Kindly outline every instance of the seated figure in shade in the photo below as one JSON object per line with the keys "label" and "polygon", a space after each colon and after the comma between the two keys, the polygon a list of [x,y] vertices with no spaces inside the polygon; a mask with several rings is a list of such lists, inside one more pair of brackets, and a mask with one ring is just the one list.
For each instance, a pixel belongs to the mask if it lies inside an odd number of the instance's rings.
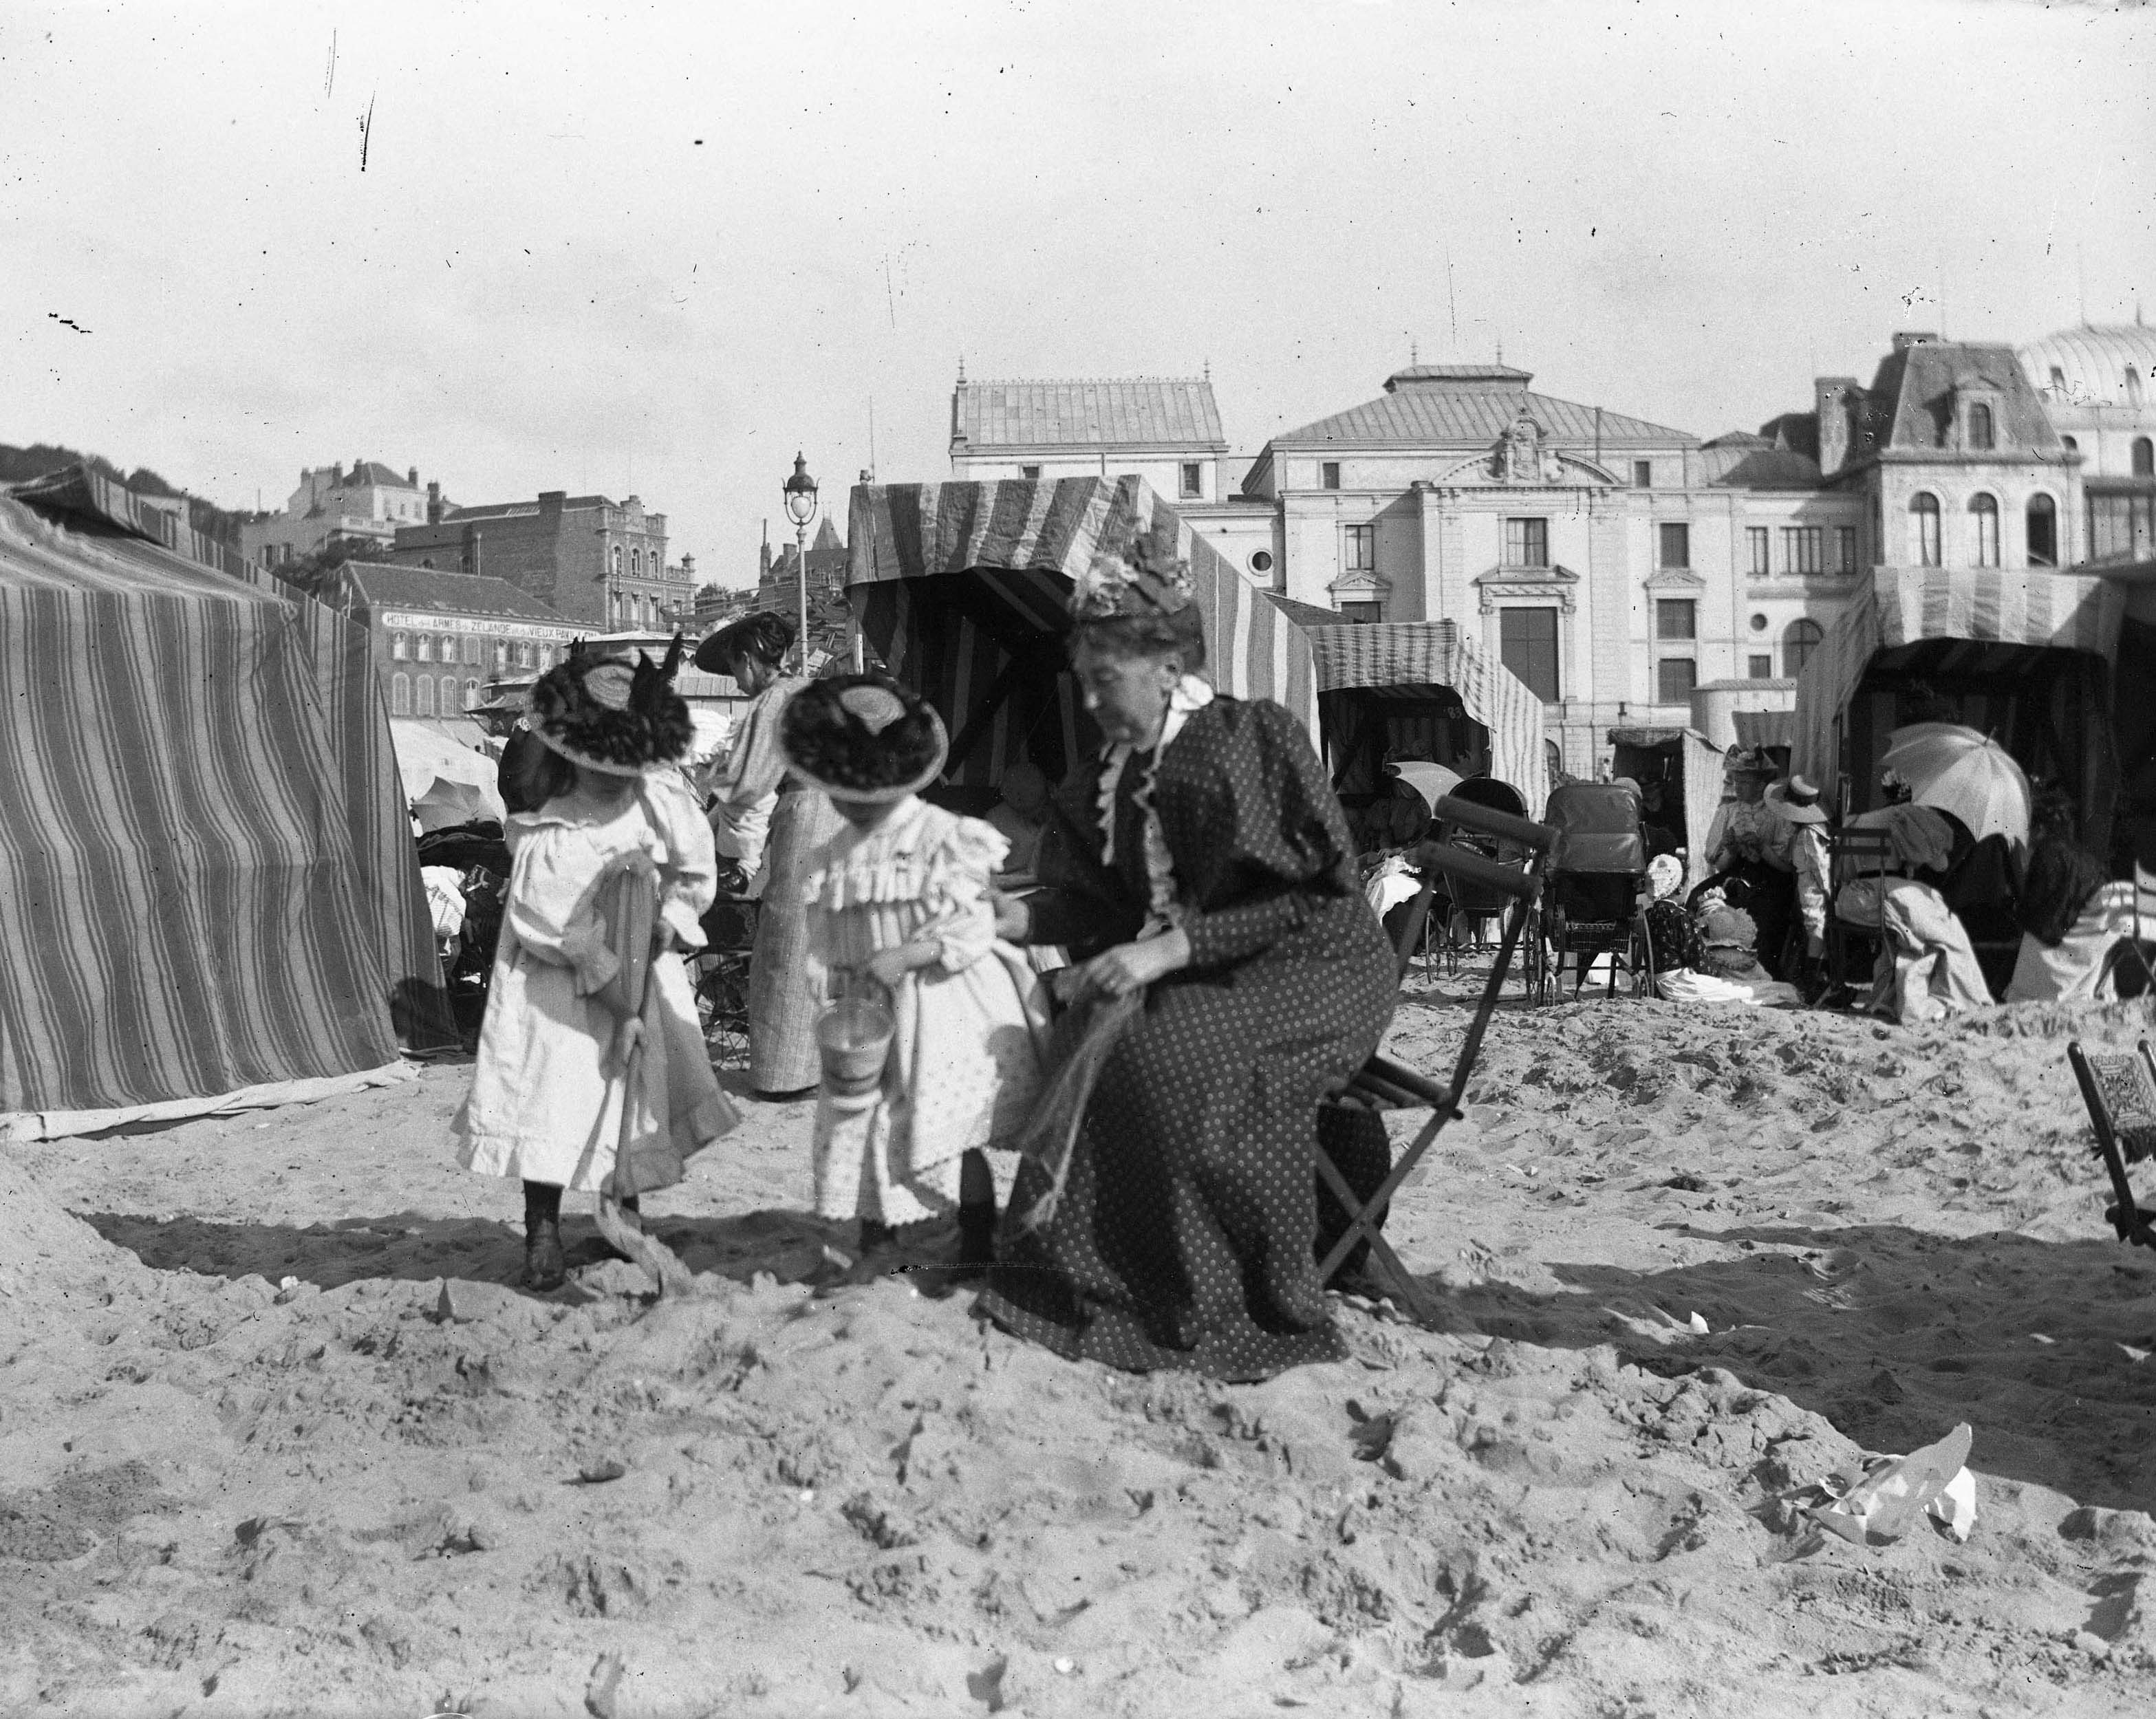
{"label": "seated figure in shade", "polygon": [[2015,908],[2022,936],[2015,964],[2002,1000],[2011,1003],[2111,998],[2117,994],[2113,963],[2122,940],[2131,941],[2135,931],[2134,882],[2110,880],[2102,861],[2079,844],[2073,803],[2055,788],[2039,794],[2032,818],[2032,847]]}
{"label": "seated figure in shade", "polygon": [[1011,845],[1006,865],[1007,872],[1031,875],[1036,870],[1039,844],[1046,820],[1050,796],[1050,786],[1043,772],[1029,760],[1021,758],[1007,767],[998,785],[999,799],[986,815],[986,821],[1004,835]]}

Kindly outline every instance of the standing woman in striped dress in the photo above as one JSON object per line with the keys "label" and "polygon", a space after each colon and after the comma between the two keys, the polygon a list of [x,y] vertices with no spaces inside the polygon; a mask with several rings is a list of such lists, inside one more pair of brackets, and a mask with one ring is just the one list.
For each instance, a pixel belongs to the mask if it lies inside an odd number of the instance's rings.
{"label": "standing woman in striped dress", "polygon": [[[786,705],[809,682],[781,667],[797,630],[792,619],[773,612],[757,612],[722,628],[699,644],[695,659],[698,669],[732,675],[751,698],[725,767],[716,781],[712,822],[734,833],[742,869],[751,879],[749,893],[762,899],[749,975],[750,1081],[759,1098],[798,1099],[814,1094],[820,1073],[814,1025],[823,1004],[823,976],[809,951],[803,889],[808,859],[842,824],[827,797],[790,773],[778,738]],[[758,824],[767,809],[768,834],[757,849]]]}

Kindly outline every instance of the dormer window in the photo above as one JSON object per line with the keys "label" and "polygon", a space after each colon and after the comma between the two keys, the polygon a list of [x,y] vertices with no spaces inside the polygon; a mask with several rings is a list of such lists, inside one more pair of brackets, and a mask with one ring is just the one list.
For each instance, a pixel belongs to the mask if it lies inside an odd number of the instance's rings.
{"label": "dormer window", "polygon": [[2123,379],[2127,403],[2131,406],[2138,407],[2143,403],[2142,379],[2139,372],[2134,366],[2129,365],[2125,367]]}
{"label": "dormer window", "polygon": [[1967,444],[1971,449],[1992,450],[1995,445],[1993,409],[1988,403],[1973,403],[1969,408],[1967,423]]}
{"label": "dormer window", "polygon": [[2061,367],[2051,366],[2049,373],[2050,387],[2053,391],[2063,393],[2066,388],[2066,376]]}

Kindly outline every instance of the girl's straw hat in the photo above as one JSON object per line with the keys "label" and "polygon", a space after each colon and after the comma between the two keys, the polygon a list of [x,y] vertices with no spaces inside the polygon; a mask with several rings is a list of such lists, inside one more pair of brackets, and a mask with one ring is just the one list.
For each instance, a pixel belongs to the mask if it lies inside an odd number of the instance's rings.
{"label": "girl's straw hat", "polygon": [[1785,820],[1799,824],[1827,824],[1830,820],[1826,811],[1819,804],[1820,793],[1816,786],[1801,774],[1793,774],[1784,783],[1768,789],[1765,797]]}
{"label": "girl's straw hat", "polygon": [[661,666],[639,651],[635,664],[588,650],[581,639],[572,643],[568,659],[539,678],[529,695],[526,726],[547,747],[574,764],[606,774],[638,777],[670,767],[687,754],[694,730],[687,706],[670,685],[685,645],[678,633]]}
{"label": "girl's straw hat", "polygon": [[781,724],[781,744],[793,772],[835,799],[874,803],[893,802],[920,790],[938,777],[948,752],[944,724],[934,709],[918,698],[875,676],[846,676],[812,682],[788,700]]}

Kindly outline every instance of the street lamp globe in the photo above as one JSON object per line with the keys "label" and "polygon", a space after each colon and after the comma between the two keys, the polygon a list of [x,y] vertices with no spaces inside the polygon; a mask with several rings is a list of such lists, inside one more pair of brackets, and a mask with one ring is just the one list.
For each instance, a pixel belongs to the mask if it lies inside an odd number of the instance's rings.
{"label": "street lamp globe", "polygon": [[798,452],[793,475],[784,481],[783,487],[788,516],[798,527],[804,527],[814,519],[818,504],[818,485],[806,470],[804,456]]}

